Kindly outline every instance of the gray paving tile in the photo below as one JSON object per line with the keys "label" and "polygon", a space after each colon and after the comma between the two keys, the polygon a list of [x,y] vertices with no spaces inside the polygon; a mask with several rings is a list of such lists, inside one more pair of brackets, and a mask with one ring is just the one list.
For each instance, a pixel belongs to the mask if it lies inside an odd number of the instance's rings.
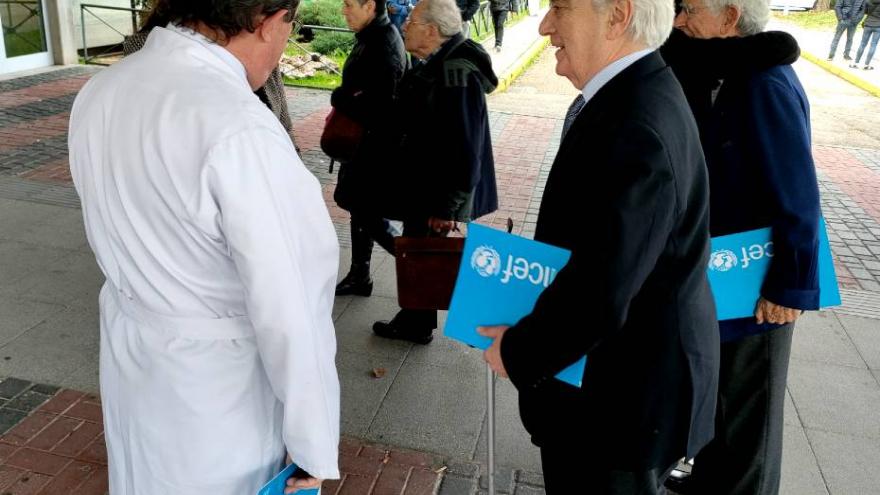
{"label": "gray paving tile", "polygon": [[810,445],[803,429],[799,427],[786,425],[784,432],[781,482],[780,493],[784,495],[828,495],[824,480],[820,471],[818,462]]}
{"label": "gray paving tile", "polygon": [[865,368],[865,363],[845,330],[834,313],[829,311],[809,312],[798,319],[794,334],[792,349],[792,356],[801,360],[832,364]]}
{"label": "gray paving tile", "polygon": [[17,292],[20,280],[43,270],[46,264],[50,263],[70,254],[70,250],[42,246],[18,241],[0,240],[0,258],[3,264],[3,275],[0,279],[0,294],[10,295]]}
{"label": "gray paving tile", "polygon": [[74,372],[89,364],[97,370],[99,333],[97,315],[78,311],[69,310],[57,314],[0,348],[0,375],[14,376],[40,383],[61,384]]}
{"label": "gray paving tile", "polygon": [[14,377],[9,377],[0,382],[0,398],[7,399],[11,399],[17,396],[27,389],[32,385],[32,382],[26,380],[22,380]]}
{"label": "gray paving tile", "polygon": [[829,432],[807,428],[806,432],[822,470],[830,495],[876,495],[880,486],[880,442],[874,439]]}
{"label": "gray paving tile", "polygon": [[[507,379],[496,379],[496,426],[495,430],[496,446],[496,466],[503,467],[515,467],[537,473],[543,473],[540,458],[540,450],[530,442],[530,436],[523,427],[520,419],[518,407],[518,395],[514,386]],[[474,458],[476,462],[486,463],[488,456],[487,436],[488,432],[488,421],[484,420]]]}
{"label": "gray paving tile", "polygon": [[802,427],[797,411],[793,402],[791,398],[790,392],[786,390],[785,398],[784,413],[784,424],[787,425],[799,427]]}
{"label": "gray paving tile", "polygon": [[880,320],[876,319],[840,314],[838,318],[847,333],[856,347],[869,368],[874,369],[880,369]]}
{"label": "gray paving tile", "polygon": [[97,312],[98,302],[98,295],[105,279],[96,262],[93,253],[82,251],[74,251],[44,266],[41,270],[35,271],[25,279],[20,281],[18,290],[21,295],[26,298],[50,303],[67,305],[89,311]]}
{"label": "gray paving tile", "polygon": [[880,417],[877,413],[880,409],[880,387],[869,370],[815,363],[792,359],[790,368],[788,384],[791,395],[804,427],[880,439]]}
{"label": "gray paving tile", "polygon": [[[385,358],[364,354],[342,351],[338,351],[336,359],[341,388],[341,409],[342,413],[341,424],[342,433],[358,437],[365,436],[369,426],[378,411],[383,399],[392,385],[403,363],[402,359]],[[381,378],[376,378],[371,371],[377,368],[385,368],[385,375]]]}
{"label": "gray paving tile", "polygon": [[99,393],[100,389],[98,361],[85,364],[75,371],[67,375],[59,385],[65,388],[82,391],[89,393]]}
{"label": "gray paving tile", "polygon": [[414,363],[406,361],[391,388],[367,434],[367,440],[445,455],[457,459],[469,459],[478,439],[485,412],[485,389],[479,367],[471,368],[440,367]]}
{"label": "gray paving tile", "polygon": [[395,300],[374,295],[369,298],[353,298],[335,323],[338,348],[350,352],[390,358],[403,358],[414,344],[381,338],[374,335],[372,331],[373,322],[383,319],[387,320],[394,316],[398,308]]}
{"label": "gray paving tile", "polygon": [[13,340],[29,329],[42,322],[48,318],[64,310],[64,306],[15,297],[9,298],[0,297],[0,346]]}

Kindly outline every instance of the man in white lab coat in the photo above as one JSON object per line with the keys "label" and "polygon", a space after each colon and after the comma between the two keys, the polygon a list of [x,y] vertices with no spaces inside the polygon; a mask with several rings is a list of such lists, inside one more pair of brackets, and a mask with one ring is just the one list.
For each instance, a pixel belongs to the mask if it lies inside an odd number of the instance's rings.
{"label": "man in white lab coat", "polygon": [[339,384],[334,362],[336,341],[331,317],[339,247],[317,180],[304,167],[280,123],[252,91],[264,84],[287,42],[298,0],[174,1],[161,2],[176,22],[153,30],[142,50],[95,76],[78,95],[70,118],[70,165],[82,206],[89,243],[107,280],[100,294],[101,332],[100,373],[112,495],[252,494],[280,468],[287,454],[312,476],[295,484],[317,486],[321,479],[338,478]]}

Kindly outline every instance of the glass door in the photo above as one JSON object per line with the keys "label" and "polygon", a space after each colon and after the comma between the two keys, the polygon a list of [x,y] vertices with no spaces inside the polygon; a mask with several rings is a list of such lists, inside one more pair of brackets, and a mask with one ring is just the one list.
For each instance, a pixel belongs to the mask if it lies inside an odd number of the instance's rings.
{"label": "glass door", "polygon": [[43,4],[43,0],[0,0],[0,24],[2,24],[2,39],[0,39],[0,73],[5,73],[52,65],[53,61],[49,46]]}

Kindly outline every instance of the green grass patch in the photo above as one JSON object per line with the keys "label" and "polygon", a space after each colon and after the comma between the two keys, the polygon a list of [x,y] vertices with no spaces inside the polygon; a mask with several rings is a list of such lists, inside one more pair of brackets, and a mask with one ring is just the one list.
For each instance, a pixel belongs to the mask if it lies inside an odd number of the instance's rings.
{"label": "green grass patch", "polygon": [[[341,75],[325,72],[318,72],[314,76],[307,78],[296,79],[285,76],[283,78],[285,85],[303,87],[322,89],[334,89],[341,84]],[[348,52],[337,51],[327,56],[338,65],[340,73],[347,57]],[[294,56],[303,54],[303,50],[291,43],[284,52],[288,55]],[[299,44],[307,50],[312,51],[311,44]]]}
{"label": "green grass patch", "polygon": [[15,33],[9,32],[5,33],[4,38],[4,43],[6,51],[6,56],[9,58],[42,52],[46,50],[41,31],[39,29]]}
{"label": "green grass patch", "polygon": [[341,84],[341,76],[334,74],[319,73],[312,77],[300,79],[295,79],[284,76],[284,84],[290,86],[311,88],[333,90]]}
{"label": "green grass patch", "polygon": [[814,30],[833,30],[837,24],[837,20],[833,10],[828,10],[824,11],[789,12],[787,16],[780,12],[772,12],[773,17],[781,21],[788,22],[795,24],[802,28]]}

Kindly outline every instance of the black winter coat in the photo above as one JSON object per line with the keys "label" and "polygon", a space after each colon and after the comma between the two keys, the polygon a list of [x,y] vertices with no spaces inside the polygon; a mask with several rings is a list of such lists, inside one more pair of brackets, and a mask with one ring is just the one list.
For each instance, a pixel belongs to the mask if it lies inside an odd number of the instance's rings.
{"label": "black winter coat", "polygon": [[355,35],[356,43],[343,68],[341,86],[335,89],[331,96],[331,105],[340,112],[352,118],[364,126],[365,135],[354,161],[341,165],[334,198],[340,207],[352,211],[373,208],[371,198],[376,196],[377,160],[384,160],[384,152],[388,147],[382,137],[386,128],[395,124],[389,117],[396,89],[406,69],[407,61],[403,43],[398,31],[393,26],[385,13],[375,18],[371,23]]}
{"label": "black winter coat", "polygon": [[759,72],[775,66],[794,63],[800,55],[800,50],[796,40],[789,33],[778,31],[770,31],[743,37],[700,39],[690,37],[678,29],[673,29],[667,41],[660,49],[660,53],[670,66],[681,85],[702,135],[713,104],[713,96],[720,85],[721,80],[731,76],[748,72]]}
{"label": "black winter coat", "polygon": [[460,10],[463,21],[470,21],[474,16],[478,10],[480,5],[480,0],[456,0],[456,3]]}
{"label": "black winter coat", "polygon": [[492,69],[490,57],[480,45],[458,34],[448,41],[424,63],[410,70],[401,82],[395,103],[395,116],[398,132],[390,138],[398,145],[385,156],[394,161],[394,170],[388,180],[394,187],[385,217],[403,220],[419,220],[429,217],[460,221],[468,221],[497,210],[498,202],[486,97],[497,85],[498,81]]}

